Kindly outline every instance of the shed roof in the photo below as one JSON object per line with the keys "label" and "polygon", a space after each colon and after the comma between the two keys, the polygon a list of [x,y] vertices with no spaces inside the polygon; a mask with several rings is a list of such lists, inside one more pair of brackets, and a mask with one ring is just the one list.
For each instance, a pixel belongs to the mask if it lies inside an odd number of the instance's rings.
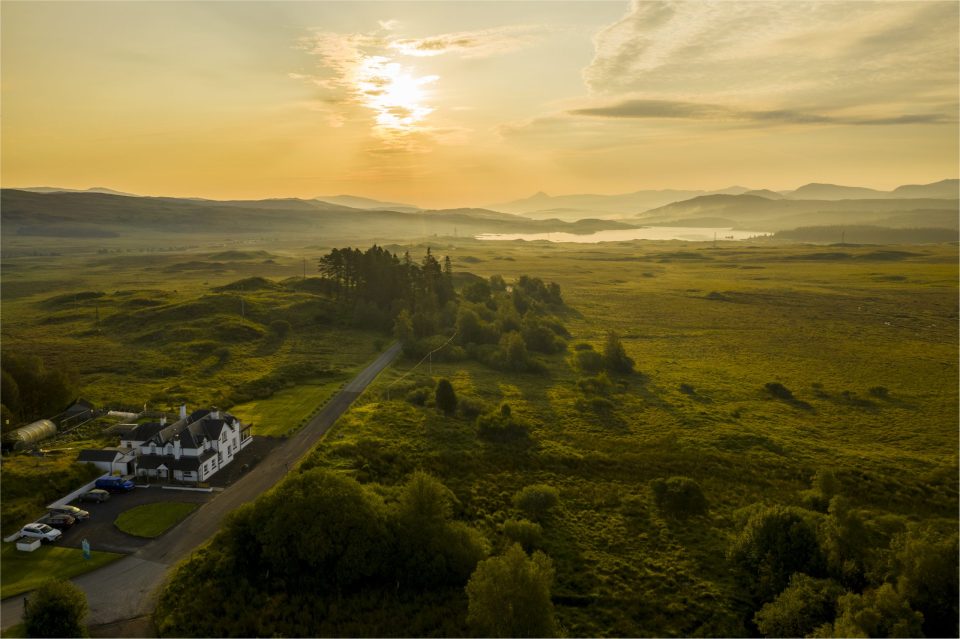
{"label": "shed roof", "polygon": [[77,458],[77,462],[114,462],[120,454],[117,450],[113,450],[86,449],[81,451]]}

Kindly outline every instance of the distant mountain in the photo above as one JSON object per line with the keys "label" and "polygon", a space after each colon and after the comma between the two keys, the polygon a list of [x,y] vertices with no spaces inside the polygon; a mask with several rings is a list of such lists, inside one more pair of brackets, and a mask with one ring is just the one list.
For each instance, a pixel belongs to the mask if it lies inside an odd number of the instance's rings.
{"label": "distant mountain", "polygon": [[805,185],[793,191],[784,191],[780,193],[785,197],[793,199],[833,200],[856,199],[912,199],[921,198],[950,199],[960,197],[960,180],[954,179],[947,179],[935,183],[919,185],[906,185],[898,187],[892,191],[884,191],[862,187],[856,187],[827,184],[813,183]]}
{"label": "distant mountain", "polygon": [[540,218],[548,216],[569,220],[581,219],[585,217],[608,217],[612,214],[624,217],[633,215],[637,212],[702,195],[714,193],[729,193],[738,194],[750,190],[744,187],[735,186],[719,191],[687,190],[642,190],[631,193],[611,195],[582,194],[551,196],[543,192],[539,192],[527,198],[487,206],[494,210]]}
{"label": "distant mountain", "polygon": [[698,197],[649,210],[632,217],[633,221],[650,225],[688,225],[694,220],[713,219],[728,220],[734,227],[760,231],[775,231],[800,227],[843,224],[882,225],[901,227],[935,227],[957,228],[958,199],[855,199],[833,200],[772,199],[754,195],[711,195]]}
{"label": "distant mountain", "polygon": [[753,190],[743,193],[743,195],[750,195],[762,197],[775,200],[782,199],[785,197],[783,194],[767,189],[760,189],[758,190]]}
{"label": "distant mountain", "polygon": [[72,193],[96,193],[118,195],[133,197],[141,197],[135,194],[127,193],[103,187],[94,187],[87,189],[71,189],[55,187],[25,187],[17,189],[19,190],[40,193],[57,193],[61,192]]}
{"label": "distant mountain", "polygon": [[124,196],[82,192],[40,193],[4,188],[0,193],[0,214],[4,231],[3,239],[28,236],[55,238],[97,238],[134,237],[143,239],[174,234],[197,236],[234,237],[249,235],[294,236],[298,238],[322,237],[324,241],[365,240],[388,241],[439,236],[470,236],[483,233],[517,233],[558,232],[589,233],[600,230],[632,228],[632,224],[610,221],[586,220],[573,224],[557,220],[536,220],[486,209],[456,209],[410,212],[354,208],[313,200],[285,199],[223,201]]}
{"label": "distant mountain", "polygon": [[794,191],[783,193],[785,197],[793,199],[822,200],[863,199],[870,199],[883,198],[888,196],[887,192],[861,187],[852,187],[829,184],[811,183],[800,187]]}
{"label": "distant mountain", "polygon": [[898,187],[891,192],[894,197],[917,198],[956,198],[960,197],[960,180],[956,179],[947,179],[938,182],[922,185],[906,185]]}
{"label": "distant mountain", "polygon": [[382,201],[364,197],[348,195],[338,195],[336,196],[320,196],[313,199],[332,204],[367,210],[403,210],[410,211],[421,210],[416,205]]}

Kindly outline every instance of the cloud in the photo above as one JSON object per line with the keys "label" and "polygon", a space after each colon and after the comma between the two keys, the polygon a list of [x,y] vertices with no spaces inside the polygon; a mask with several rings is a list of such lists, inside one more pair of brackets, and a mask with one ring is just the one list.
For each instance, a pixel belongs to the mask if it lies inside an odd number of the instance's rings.
{"label": "cloud", "polygon": [[395,39],[387,46],[401,54],[420,57],[433,56],[449,53],[456,53],[468,58],[487,57],[519,50],[536,42],[538,33],[544,31],[544,27],[528,25],[511,25],[497,28],[442,34],[428,37],[409,39]]}
{"label": "cloud", "polygon": [[834,121],[833,115],[816,115],[824,110],[858,109],[872,113],[870,117],[835,118],[853,124],[891,124],[951,120],[943,115],[917,114],[912,104],[934,101],[956,108],[959,52],[956,28],[960,6],[957,2],[660,2],[634,0],[625,16],[594,36],[595,57],[581,74],[593,96],[643,96],[652,102],[632,104],[634,110],[649,112],[667,108],[670,101],[674,112],[694,109],[684,117],[716,117],[720,113],[707,114],[687,103],[767,105],[768,111],[756,107],[749,118],[758,121]]}
{"label": "cloud", "polygon": [[852,116],[841,116],[782,109],[772,110],[744,110],[716,104],[654,99],[630,99],[607,105],[568,110],[569,115],[608,118],[645,119],[679,119],[742,122],[761,124],[837,124],[860,125],[938,124],[957,121],[951,115],[940,113],[910,114],[886,117]]}

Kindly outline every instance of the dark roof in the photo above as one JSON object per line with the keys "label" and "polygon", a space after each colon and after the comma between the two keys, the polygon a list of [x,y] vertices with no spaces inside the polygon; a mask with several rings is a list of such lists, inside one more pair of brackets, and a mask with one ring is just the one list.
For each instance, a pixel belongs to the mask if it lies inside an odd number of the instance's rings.
{"label": "dark roof", "polygon": [[89,411],[94,408],[93,404],[81,398],[78,399],[70,406],[63,412],[68,413],[81,413]]}
{"label": "dark roof", "polygon": [[155,469],[162,465],[166,466],[169,470],[195,471],[199,469],[200,461],[194,457],[183,457],[176,459],[171,455],[141,455],[138,462],[138,468]]}
{"label": "dark roof", "polygon": [[77,459],[78,462],[113,462],[120,453],[114,450],[105,450],[87,449],[81,451]]}
{"label": "dark roof", "polygon": [[212,449],[208,449],[201,454],[198,458],[201,464],[205,462],[216,455],[218,452]]}
{"label": "dark roof", "polygon": [[125,438],[136,441],[147,441],[166,427],[158,422],[151,422],[138,425]]}

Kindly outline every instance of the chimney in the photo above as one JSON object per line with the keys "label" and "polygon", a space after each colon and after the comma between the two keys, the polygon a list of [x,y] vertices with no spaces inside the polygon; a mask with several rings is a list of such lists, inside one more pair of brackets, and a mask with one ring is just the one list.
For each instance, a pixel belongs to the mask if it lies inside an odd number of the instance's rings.
{"label": "chimney", "polygon": [[163,426],[166,424],[166,417],[165,415],[160,417],[160,425]]}
{"label": "chimney", "polygon": [[174,450],[173,448],[174,459],[180,459],[181,455],[181,445],[180,438],[179,434],[174,436],[173,440]]}
{"label": "chimney", "polygon": [[187,416],[187,408],[185,403],[180,406],[180,410],[179,415],[180,419],[185,419]]}
{"label": "chimney", "polygon": [[220,419],[220,413],[218,408],[217,407],[213,407],[213,409],[210,415],[212,419]]}

